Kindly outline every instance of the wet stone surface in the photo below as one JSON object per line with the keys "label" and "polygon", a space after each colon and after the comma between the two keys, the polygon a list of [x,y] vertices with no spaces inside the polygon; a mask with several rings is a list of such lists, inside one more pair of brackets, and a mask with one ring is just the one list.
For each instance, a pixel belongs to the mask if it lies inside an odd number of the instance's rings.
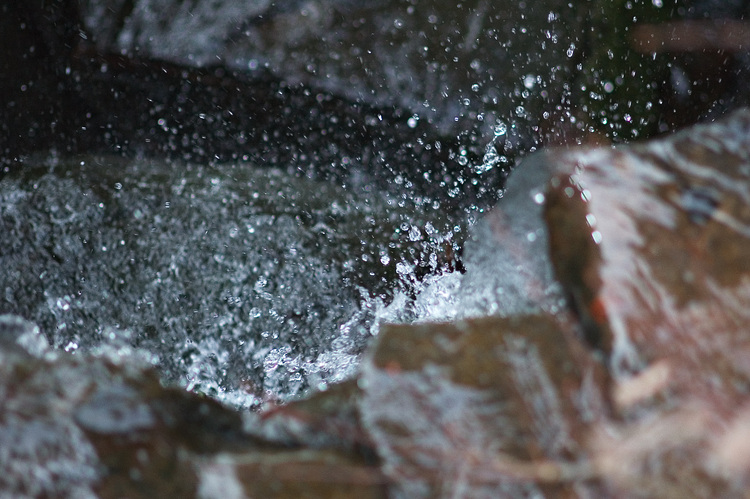
{"label": "wet stone surface", "polygon": [[555,163],[556,172],[550,181],[546,209],[551,235],[551,252],[554,265],[579,311],[602,346],[612,352],[615,371],[638,371],[656,359],[679,358],[678,362],[698,369],[713,363],[723,388],[738,395],[746,393],[750,372],[746,364],[750,318],[750,266],[746,263],[750,248],[750,148],[746,142],[750,129],[750,113],[741,110],[726,121],[694,128],[689,132],[646,144],[609,150],[601,149],[569,153]]}
{"label": "wet stone surface", "polygon": [[588,488],[575,477],[584,477],[582,439],[587,426],[606,415],[606,406],[600,394],[605,372],[580,345],[569,325],[548,315],[529,315],[506,319],[492,318],[459,321],[452,324],[385,327],[363,368],[362,381],[364,393],[361,408],[366,430],[370,433],[383,460],[385,473],[394,481],[398,497],[447,497],[457,493],[465,493],[472,497],[523,497],[552,492],[557,495],[571,495],[578,489]]}
{"label": "wet stone surface", "polygon": [[723,120],[645,144],[613,149],[575,150],[549,158],[550,177],[545,215],[549,226],[551,254],[555,270],[582,321],[591,344],[607,353],[614,382],[611,397],[621,422],[593,432],[591,443],[597,467],[618,490],[630,490],[637,482],[646,496],[702,497],[738,493],[748,481],[746,432],[748,427],[747,398],[750,385],[750,266],[746,263],[750,248],[750,189],[750,112],[744,109]]}
{"label": "wet stone surface", "polygon": [[[0,466],[4,471],[0,478],[0,492],[11,497],[219,497],[274,496],[281,497],[346,497],[352,493],[366,497],[382,497],[383,481],[373,459],[342,445],[319,449],[296,449],[302,442],[254,436],[245,431],[241,415],[207,398],[181,390],[161,387],[155,370],[145,362],[111,352],[97,355],[73,354],[46,349],[38,355],[8,347],[3,344],[0,349]],[[19,325],[20,317],[0,316],[0,334]],[[41,335],[38,328],[26,322],[25,335]]]}

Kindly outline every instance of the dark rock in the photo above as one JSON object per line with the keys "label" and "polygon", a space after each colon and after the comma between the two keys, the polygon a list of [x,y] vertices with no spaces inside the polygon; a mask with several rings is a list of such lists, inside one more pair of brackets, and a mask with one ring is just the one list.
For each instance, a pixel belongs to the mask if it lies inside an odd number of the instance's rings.
{"label": "dark rock", "polygon": [[[742,55],[741,29],[720,47],[700,45],[701,32],[682,36],[683,51],[677,54],[654,42],[674,35],[668,21],[742,19],[747,13],[746,2],[714,2],[702,0],[649,2],[620,0],[604,3],[552,0],[529,2],[472,0],[455,5],[431,0],[375,0],[359,2],[337,0],[237,3],[228,1],[163,2],[161,12],[155,12],[146,1],[108,3],[108,10],[95,0],[82,7],[87,31],[101,52],[122,53],[170,61],[187,66],[222,64],[247,73],[265,68],[286,81],[299,82],[355,101],[410,110],[409,115],[430,122],[449,137],[464,133],[465,145],[475,148],[500,120],[509,130],[499,145],[500,154],[527,150],[539,142],[578,141],[593,133],[617,141],[630,140],[694,122],[699,117],[729,109],[749,99],[743,85],[748,71],[747,58]],[[714,42],[723,38],[720,33],[710,36]],[[649,36],[655,27],[662,35]]]}
{"label": "dark rock", "polygon": [[197,468],[199,478],[198,497],[268,497],[293,499],[300,498],[325,498],[346,499],[354,497],[365,499],[388,497],[385,479],[379,469],[336,452],[325,450],[314,451],[302,449],[273,453],[269,452],[252,454],[218,455],[212,460],[203,460]]}
{"label": "dark rock", "polygon": [[[77,28],[81,23],[73,0],[58,0],[49,8],[38,7],[38,0],[25,7],[2,6],[2,26],[33,48],[22,46],[5,61],[0,53],[0,67],[8,67],[0,82],[5,98],[0,110],[0,164],[4,168],[23,167],[17,163],[26,154],[49,150],[65,153],[113,153],[132,157],[153,156],[175,160],[201,162],[230,161],[283,168],[293,174],[332,180],[342,183],[364,182],[432,204],[433,200],[456,208],[477,202],[486,206],[494,203],[509,164],[482,174],[482,183],[473,167],[479,151],[469,152],[452,136],[440,132],[425,120],[415,120],[411,110],[353,100],[320,88],[306,86],[261,69],[252,72],[231,70],[225,65],[185,66],[135,53],[123,57],[119,51],[99,52],[85,33]],[[66,28],[57,34],[56,23]],[[48,48],[64,46],[65,50]]]}
{"label": "dark rock", "polygon": [[[564,0],[546,0],[534,3],[470,1],[458,5],[431,1],[376,0],[365,2],[319,0],[300,2],[252,2],[239,7],[233,2],[195,2],[189,9],[176,2],[165,2],[165,8],[174,14],[167,18],[154,15],[141,1],[114,12],[95,8],[95,2],[87,9],[89,30],[94,39],[102,40],[100,50],[142,54],[187,65],[215,64],[218,59],[238,70],[266,68],[282,78],[341,95],[353,101],[409,109],[419,121],[429,121],[449,136],[479,128],[489,133],[497,119],[520,124],[508,132],[515,147],[531,145],[532,126],[538,122],[543,107],[559,101],[565,80],[570,76],[574,61],[565,54],[574,38],[581,31],[576,9]],[[120,16],[119,24],[107,21]]]}
{"label": "dark rock", "polygon": [[339,448],[347,451],[374,455],[374,445],[367,434],[362,430],[359,406],[362,393],[355,378],[329,387],[326,391],[316,392],[307,398],[276,407],[266,407],[262,413],[255,418],[249,417],[252,424],[246,426],[247,430],[279,443],[292,446],[304,446],[314,448]]}

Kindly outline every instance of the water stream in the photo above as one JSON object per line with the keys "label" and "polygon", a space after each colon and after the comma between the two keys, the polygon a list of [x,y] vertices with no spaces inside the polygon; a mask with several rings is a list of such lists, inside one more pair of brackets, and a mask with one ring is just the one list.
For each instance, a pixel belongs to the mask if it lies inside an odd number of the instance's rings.
{"label": "water stream", "polygon": [[[462,275],[454,269],[460,248],[474,217],[415,204],[410,197],[374,189],[369,186],[320,182],[246,164],[173,164],[149,160],[127,160],[110,156],[61,157],[46,155],[27,159],[22,170],[6,176],[0,184],[0,216],[4,269],[0,276],[4,312],[17,313],[39,324],[53,346],[70,352],[115,349],[125,355],[144,355],[160,372],[164,381],[206,394],[236,407],[253,407],[268,399],[285,400],[353,375],[360,356],[382,320],[448,319],[456,314],[453,292]],[[428,289],[418,302],[414,299],[422,288]]]}

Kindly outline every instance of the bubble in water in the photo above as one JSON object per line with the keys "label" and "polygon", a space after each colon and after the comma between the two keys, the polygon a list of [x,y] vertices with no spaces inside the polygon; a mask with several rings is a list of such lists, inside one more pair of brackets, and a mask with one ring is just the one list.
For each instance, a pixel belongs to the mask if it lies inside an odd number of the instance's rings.
{"label": "bubble in water", "polygon": [[69,296],[65,296],[57,299],[56,304],[58,308],[64,311],[66,311],[70,309],[70,298]]}
{"label": "bubble in water", "polygon": [[496,137],[502,136],[506,134],[507,132],[507,126],[504,122],[500,121],[498,121],[494,128],[494,133]]}
{"label": "bubble in water", "polygon": [[408,264],[404,262],[399,262],[396,266],[396,270],[399,275],[404,278],[408,277],[412,272],[412,267]]}
{"label": "bubble in water", "polygon": [[477,174],[485,173],[493,169],[495,165],[500,161],[499,156],[493,144],[490,144],[483,158],[482,164],[476,166],[474,169]]}

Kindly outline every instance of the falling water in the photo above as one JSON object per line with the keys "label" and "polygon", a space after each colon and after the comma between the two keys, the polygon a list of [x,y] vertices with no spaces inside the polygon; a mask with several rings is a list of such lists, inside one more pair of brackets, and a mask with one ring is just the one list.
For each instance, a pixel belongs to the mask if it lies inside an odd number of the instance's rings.
{"label": "falling water", "polygon": [[268,398],[284,400],[353,375],[361,352],[395,305],[385,308],[395,299],[411,310],[411,319],[432,315],[414,308],[409,297],[444,273],[446,284],[455,279],[453,254],[466,234],[467,222],[439,211],[413,205],[407,198],[365,188],[347,188],[246,165],[169,165],[161,162],[100,157],[59,158],[53,156],[28,160],[20,174],[7,176],[0,185],[0,197],[4,270],[0,275],[5,310],[37,322],[55,347],[72,352],[106,348],[134,348],[158,367],[164,380],[242,407],[253,406]]}

